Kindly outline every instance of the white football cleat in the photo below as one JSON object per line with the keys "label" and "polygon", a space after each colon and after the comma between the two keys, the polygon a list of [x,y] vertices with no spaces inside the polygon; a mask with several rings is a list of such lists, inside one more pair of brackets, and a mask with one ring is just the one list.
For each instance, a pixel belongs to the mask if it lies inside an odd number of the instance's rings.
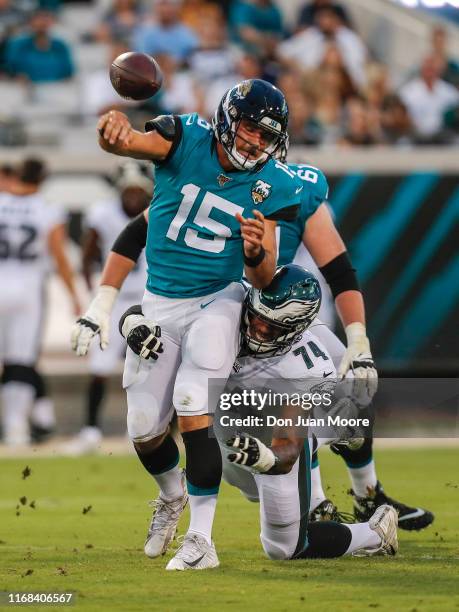
{"label": "white football cleat", "polygon": [[185,535],[181,546],[175,555],[166,566],[166,570],[172,571],[201,570],[215,568],[219,566],[219,562],[215,547],[213,542],[209,545],[205,538],[198,534],[190,533]]}
{"label": "white football cleat", "polygon": [[385,504],[378,507],[369,520],[369,527],[377,533],[381,539],[381,545],[375,548],[355,550],[352,556],[371,556],[375,555],[382,556],[394,556],[397,552],[399,547],[397,534],[398,518],[397,510],[389,505]]}
{"label": "white football cleat", "polygon": [[182,513],[188,502],[188,497],[185,480],[185,473],[182,469],[182,479],[183,495],[176,500],[170,501],[166,501],[159,497],[149,504],[154,507],[154,512],[151,521],[144,547],[144,552],[148,557],[153,558],[165,554],[170,543],[174,538],[177,528],[178,522]]}
{"label": "white football cleat", "polygon": [[98,452],[102,438],[102,433],[99,428],[92,426],[86,426],[79,433],[62,447],[62,453],[69,456],[79,456]]}

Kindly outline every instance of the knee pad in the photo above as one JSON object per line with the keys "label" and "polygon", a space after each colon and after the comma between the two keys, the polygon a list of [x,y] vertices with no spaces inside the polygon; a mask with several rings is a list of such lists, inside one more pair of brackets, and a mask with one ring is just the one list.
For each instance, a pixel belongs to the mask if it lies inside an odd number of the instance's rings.
{"label": "knee pad", "polygon": [[1,381],[2,384],[6,384],[10,382],[18,382],[26,384],[36,389],[37,379],[37,375],[35,370],[32,366],[28,366],[19,364],[5,364],[3,370]]}
{"label": "knee pad", "polygon": [[186,383],[182,381],[176,384],[173,395],[173,403],[178,415],[191,415],[208,414],[208,389],[207,385],[199,385],[190,381]]}
{"label": "knee pad", "polygon": [[133,442],[139,442],[137,443],[147,442],[160,435],[166,431],[161,432],[157,431],[158,427],[158,421],[156,417],[156,413],[155,406],[153,405],[147,409],[144,407],[136,407],[128,409],[127,418],[127,427],[129,436]]}

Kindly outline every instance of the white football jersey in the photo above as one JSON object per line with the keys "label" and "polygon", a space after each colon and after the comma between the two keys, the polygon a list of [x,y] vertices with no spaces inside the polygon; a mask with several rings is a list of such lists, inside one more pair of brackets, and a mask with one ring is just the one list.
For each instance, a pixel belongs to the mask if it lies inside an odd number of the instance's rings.
{"label": "white football jersey", "polygon": [[238,357],[233,367],[233,371],[230,377],[231,385],[236,384],[244,388],[249,388],[256,381],[290,381],[293,387],[303,388],[307,381],[328,378],[332,380],[336,380],[336,369],[326,347],[307,329],[300,340],[294,344],[289,352],[283,355],[264,358],[257,358],[250,356]]}
{"label": "white football jersey", "polygon": [[[103,201],[96,204],[90,209],[86,219],[86,226],[94,230],[98,233],[100,240],[100,246],[102,258],[104,262],[108,256],[117,237],[124,228],[132,219],[123,210],[120,200],[114,200],[110,201]],[[131,296],[140,302],[146,285],[147,273],[145,251],[143,251],[138,260],[134,268],[126,279],[121,290],[121,294]]]}
{"label": "white football jersey", "polygon": [[48,238],[51,229],[65,221],[63,211],[47,203],[40,193],[30,195],[18,196],[7,194],[0,194],[0,285],[7,290],[17,290],[21,289],[25,292],[30,292],[32,288],[40,288],[44,278],[50,267],[50,263],[48,247]]}

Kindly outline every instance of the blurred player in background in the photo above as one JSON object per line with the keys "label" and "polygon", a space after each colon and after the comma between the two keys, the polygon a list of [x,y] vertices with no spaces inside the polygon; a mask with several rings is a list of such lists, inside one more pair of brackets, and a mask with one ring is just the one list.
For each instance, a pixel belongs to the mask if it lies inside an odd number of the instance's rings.
{"label": "blurred player in background", "polygon": [[0,195],[4,193],[10,193],[14,183],[15,178],[14,167],[9,164],[2,164],[0,167]]}
{"label": "blurred player in background", "polygon": [[9,185],[10,192],[0,196],[0,359],[3,364],[1,396],[2,400],[2,429],[5,443],[12,446],[28,444],[30,440],[30,418],[39,427],[50,430],[55,422],[50,403],[45,397],[42,381],[36,370],[36,364],[39,354],[43,329],[45,280],[50,269],[50,255],[55,265],[58,273],[67,288],[75,314],[80,313],[80,305],[75,288],[74,275],[65,252],[66,235],[65,224],[61,211],[47,204],[39,191],[47,173],[45,165],[40,159],[27,159],[18,168]]}
{"label": "blurred player in background", "polygon": [[[93,452],[97,449],[102,437],[100,422],[101,408],[106,392],[107,378],[113,372],[125,353],[125,344],[117,329],[117,323],[122,313],[130,305],[141,301],[144,291],[147,272],[145,255],[142,254],[123,286],[111,316],[109,343],[104,351],[95,343],[91,346],[89,366],[91,377],[87,394],[87,404],[85,425],[76,437],[65,446],[64,451],[75,455]],[[91,208],[85,223],[87,228],[82,250],[82,270],[89,290],[92,290],[92,275],[94,264],[97,260],[105,261],[115,240],[126,224],[144,210],[148,205],[152,196],[153,183],[136,161],[129,161],[122,166],[116,183],[119,195],[115,200],[102,202]]]}

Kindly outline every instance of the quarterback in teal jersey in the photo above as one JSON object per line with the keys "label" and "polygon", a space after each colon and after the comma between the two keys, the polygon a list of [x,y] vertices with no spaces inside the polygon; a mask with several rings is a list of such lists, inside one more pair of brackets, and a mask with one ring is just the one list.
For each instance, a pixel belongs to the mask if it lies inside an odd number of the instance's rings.
{"label": "quarterback in teal jersey", "polygon": [[[293,262],[306,266],[305,257],[308,252],[329,284],[334,298],[336,307],[346,331],[347,349],[329,327],[317,319],[311,324],[310,331],[326,347],[340,376],[354,376],[359,379],[366,379],[368,386],[361,386],[362,380],[358,381],[361,405],[366,405],[376,390],[377,376],[371,355],[369,341],[366,336],[364,302],[344,244],[335,226],[327,205],[328,195],[328,183],[321,169],[305,164],[288,164],[288,168],[296,173],[304,185],[299,214],[293,222],[280,221],[278,225],[279,261],[281,265]],[[355,517],[361,521],[368,520],[378,505],[389,503],[398,511],[400,528],[406,530],[420,530],[431,524],[435,517],[430,511],[417,507],[412,507],[387,496],[378,478],[372,452],[372,439],[368,438],[359,449],[336,445],[331,449],[342,457],[347,465],[351,482]],[[340,520],[342,515],[325,495],[321,482],[319,462],[317,456],[313,458],[311,502],[311,518],[318,520],[328,519]]]}
{"label": "quarterback in teal jersey", "polygon": [[[244,291],[241,281],[243,271],[254,287],[263,288],[271,282],[276,267],[276,222],[296,218],[303,182],[283,164],[273,158],[287,143],[288,109],[283,94],[271,84],[258,79],[245,81],[226,92],[210,125],[197,115],[161,116],[147,123],[145,133],[134,130],[125,114],[110,110],[98,123],[100,146],[110,153],[153,161],[156,167],[155,193],[147,214],[136,219],[114,245],[103,272],[100,289],[86,313],[75,325],[71,341],[76,354],[85,354],[93,337],[99,333],[101,346],[107,343],[108,317],[121,284],[134,264],[135,255],[144,245],[139,237],[149,224],[146,245],[148,276],[142,309],[152,326],[149,340],[137,352],[127,351],[123,382],[128,398],[127,428],[141,463],[161,487],[144,552],[152,558],[164,553],[175,532],[178,516],[189,499],[191,513],[190,525],[182,546],[166,568],[170,570],[206,569],[219,565],[211,532],[222,468],[219,445],[211,435],[213,406],[208,405],[208,380],[213,378],[225,385],[238,350],[240,312]],[[186,489],[182,471],[178,467],[179,452],[168,428],[175,409],[186,452]],[[123,334],[136,333],[136,317],[129,317]]]}

